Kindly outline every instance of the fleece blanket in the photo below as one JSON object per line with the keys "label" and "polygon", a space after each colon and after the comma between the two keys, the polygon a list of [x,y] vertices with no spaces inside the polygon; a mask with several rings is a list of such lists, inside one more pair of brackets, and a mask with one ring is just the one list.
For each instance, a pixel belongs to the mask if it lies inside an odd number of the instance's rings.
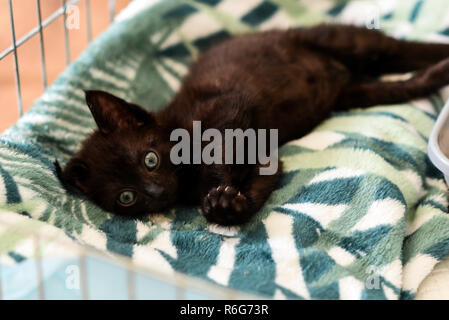
{"label": "fleece blanket", "polygon": [[177,90],[190,62],[201,51],[220,39],[249,31],[312,25],[324,21],[339,21],[379,28],[395,36],[413,39],[447,41],[449,32],[449,2],[442,0],[387,1],[199,0],[179,0],[163,1],[135,0],[121,16],[119,21],[93,43],[54,83],[19,122],[0,137],[0,209],[43,221],[62,229],[75,240],[101,250],[129,256],[137,264],[154,266],[168,274],[177,271],[228,287],[267,297],[305,299],[413,299],[421,282],[437,262],[449,253],[449,225],[447,188],[440,172],[430,163],[426,153],[427,138],[445,98],[444,93],[436,93],[428,98],[399,105],[383,106],[335,114],[302,139],[292,141],[279,150],[285,168],[281,184],[255,218],[247,226],[224,228],[208,224],[198,209],[181,207],[139,220],[123,219],[105,212],[86,200],[66,193],[57,180],[52,162],[56,158],[64,163],[75,153],[81,142],[96,126],[85,104],[83,89],[102,89],[153,110],[164,107]]}

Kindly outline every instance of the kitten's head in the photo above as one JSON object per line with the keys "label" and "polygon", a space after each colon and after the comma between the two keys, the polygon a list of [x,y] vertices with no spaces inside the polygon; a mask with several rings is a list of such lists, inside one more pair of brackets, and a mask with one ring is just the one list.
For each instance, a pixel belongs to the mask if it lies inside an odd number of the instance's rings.
{"label": "kitten's head", "polygon": [[176,199],[178,184],[176,169],[170,160],[170,142],[163,128],[159,125],[155,115],[136,105],[128,103],[121,99],[102,91],[87,91],[86,96],[86,101],[98,127],[96,131],[85,140],[79,152],[68,162],[63,171],[57,162],[55,164],[58,175],[63,185],[69,188],[74,187],[79,190],[91,200],[107,211],[127,216],[135,217],[165,209],[174,203]]}

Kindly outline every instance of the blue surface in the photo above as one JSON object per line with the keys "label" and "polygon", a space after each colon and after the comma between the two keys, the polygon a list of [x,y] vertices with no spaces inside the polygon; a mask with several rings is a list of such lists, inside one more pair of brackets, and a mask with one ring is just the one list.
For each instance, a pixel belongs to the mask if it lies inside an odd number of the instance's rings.
{"label": "blue surface", "polygon": [[[50,299],[77,300],[82,298],[82,292],[81,288],[82,282],[80,262],[78,258],[46,258],[41,261],[42,266],[43,288],[44,299]],[[129,290],[128,285],[128,272],[125,268],[91,257],[86,257],[87,283],[87,299],[128,299]],[[39,299],[38,271],[35,259],[27,259],[13,266],[0,265],[1,289],[3,299],[7,300],[14,299]],[[169,283],[161,281],[140,273],[134,273],[135,298],[148,300],[157,299],[177,299],[177,288]],[[208,299],[212,298],[189,289],[184,291],[182,297],[186,299]]]}

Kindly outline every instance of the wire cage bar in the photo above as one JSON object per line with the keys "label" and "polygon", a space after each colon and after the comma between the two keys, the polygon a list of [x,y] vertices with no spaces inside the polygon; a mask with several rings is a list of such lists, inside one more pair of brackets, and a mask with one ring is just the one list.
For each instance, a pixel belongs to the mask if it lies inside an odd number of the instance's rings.
{"label": "wire cage bar", "polygon": [[85,0],[86,10],[86,18],[87,34],[87,38],[89,43],[91,42],[92,38],[92,32],[91,15],[91,11],[90,0]]}
{"label": "wire cage bar", "polygon": [[12,0],[9,0],[8,3],[9,7],[10,21],[11,27],[12,47],[12,51],[10,51],[14,53],[14,58],[15,78],[17,91],[18,107],[19,116],[23,116],[23,106],[21,88],[19,69],[17,53],[17,47],[15,31],[14,20],[13,9]]}
{"label": "wire cage bar", "polygon": [[40,42],[41,63],[43,86],[45,90],[47,86],[47,76],[46,67],[45,54],[44,45],[43,28],[42,24],[41,5],[40,0],[36,0],[37,11],[38,19],[39,36]]}
{"label": "wire cage bar", "polygon": [[63,18],[64,16],[63,22],[64,34],[65,46],[65,50],[66,64],[69,65],[70,63],[70,46],[68,30],[66,20],[67,22],[67,5],[66,0],[62,0],[63,12]]}
{"label": "wire cage bar", "polygon": [[[0,301],[3,300],[3,288],[1,276],[0,278]],[[2,273],[2,267],[0,263],[0,276]]]}
{"label": "wire cage bar", "polygon": [[109,13],[110,23],[113,23],[115,18],[115,0],[109,0]]}

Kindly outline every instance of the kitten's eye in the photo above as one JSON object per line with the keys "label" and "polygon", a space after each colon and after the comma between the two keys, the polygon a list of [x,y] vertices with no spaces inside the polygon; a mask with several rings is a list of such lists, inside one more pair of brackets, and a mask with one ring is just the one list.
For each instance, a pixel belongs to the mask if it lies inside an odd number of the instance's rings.
{"label": "kitten's eye", "polygon": [[125,191],[119,194],[118,200],[121,205],[126,206],[130,206],[134,204],[136,200],[136,193],[128,190],[129,191]]}
{"label": "kitten's eye", "polygon": [[145,166],[150,170],[154,170],[157,167],[158,163],[158,157],[156,153],[151,151],[147,153],[144,159]]}

